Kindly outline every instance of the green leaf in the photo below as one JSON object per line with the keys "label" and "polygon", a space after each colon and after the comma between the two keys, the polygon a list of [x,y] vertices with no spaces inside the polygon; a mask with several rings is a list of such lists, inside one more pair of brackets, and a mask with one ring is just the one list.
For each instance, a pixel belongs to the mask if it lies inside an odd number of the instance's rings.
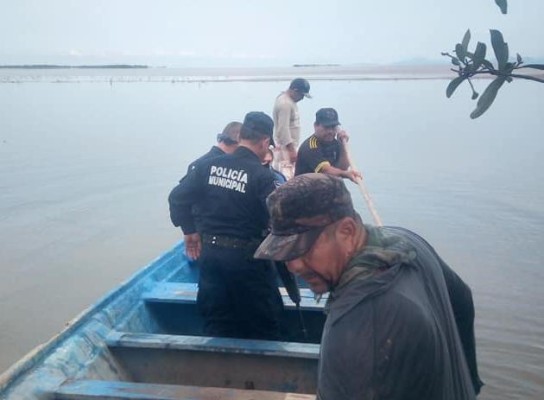
{"label": "green leaf", "polygon": [[462,61],[465,59],[466,55],[466,49],[462,46],[463,45],[458,43],[455,48],[455,52],[459,60]]}
{"label": "green leaf", "polygon": [[463,38],[462,43],[463,48],[466,54],[471,37],[471,34],[470,30],[471,29],[467,30]]}
{"label": "green leaf", "polygon": [[486,54],[486,46],[483,42],[478,42],[472,59],[473,59],[474,70],[476,71],[484,61]]}
{"label": "green leaf", "polygon": [[493,80],[488,86],[478,100],[476,109],[469,115],[473,119],[477,118],[487,111],[495,99],[498,91],[504,83],[507,78],[500,76]]}
{"label": "green leaf", "polygon": [[478,98],[479,94],[475,91],[473,91],[472,95],[471,99],[472,97],[472,100],[474,100]]}
{"label": "green leaf", "polygon": [[452,58],[451,61],[453,65],[460,66],[460,61],[456,58]]}
{"label": "green leaf", "polygon": [[518,52],[516,55],[518,64],[522,64],[523,62],[523,60],[520,54]]}
{"label": "green leaf", "polygon": [[499,71],[503,71],[509,57],[508,45],[504,41],[503,36],[501,32],[497,30],[490,30],[492,44],[498,64]]}
{"label": "green leaf", "polygon": [[447,99],[448,98],[452,97],[451,96],[457,88],[466,78],[462,76],[460,76],[455,78],[448,84],[448,86],[446,92]]}
{"label": "green leaf", "polygon": [[531,68],[535,69],[544,70],[544,64],[527,64],[523,67],[526,68]]}
{"label": "green leaf", "polygon": [[502,13],[503,14],[507,14],[507,0],[495,0],[495,2],[499,7]]}
{"label": "green leaf", "polygon": [[483,65],[491,71],[494,71],[495,69],[492,63],[489,61],[485,59],[482,62]]}

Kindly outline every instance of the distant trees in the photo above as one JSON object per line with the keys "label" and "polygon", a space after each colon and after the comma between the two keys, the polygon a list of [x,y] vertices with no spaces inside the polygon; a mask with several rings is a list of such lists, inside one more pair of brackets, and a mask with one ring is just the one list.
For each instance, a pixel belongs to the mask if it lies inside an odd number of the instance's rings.
{"label": "distant trees", "polygon": [[[478,99],[477,106],[469,116],[473,119],[477,118],[487,111],[495,99],[499,90],[505,82],[511,83],[515,78],[529,80],[544,83],[544,79],[529,75],[522,74],[515,71],[528,68],[540,70],[544,70],[544,64],[524,64],[522,57],[517,53],[515,62],[509,61],[509,49],[500,30],[490,30],[491,42],[496,60],[496,66],[486,58],[487,46],[481,42],[477,42],[475,50],[471,52],[468,48],[472,33],[468,29],[461,43],[457,43],[453,54],[446,52],[441,54],[450,58],[453,65],[452,70],[459,75],[449,83],[446,90],[446,96],[450,98],[459,85],[467,80],[472,90],[472,100]],[[475,90],[471,78],[484,74],[495,76],[494,80],[490,83],[481,95]],[[507,0],[495,0],[502,13],[507,14]]]}

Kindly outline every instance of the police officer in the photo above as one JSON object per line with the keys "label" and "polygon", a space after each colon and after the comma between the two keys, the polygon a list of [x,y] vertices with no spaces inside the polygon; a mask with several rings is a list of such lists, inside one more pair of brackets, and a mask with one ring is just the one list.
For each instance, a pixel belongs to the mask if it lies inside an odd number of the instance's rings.
{"label": "police officer", "polygon": [[[279,318],[283,306],[277,286],[275,272],[266,261],[253,259],[253,253],[260,243],[268,225],[268,216],[265,199],[276,187],[275,178],[269,169],[263,168],[262,163],[273,140],[273,120],[263,112],[251,112],[246,115],[241,129],[239,146],[234,153],[210,159],[199,164],[172,191],[169,197],[171,220],[175,226],[180,226],[184,234],[188,257],[199,260],[200,266],[199,290],[196,301],[205,321],[205,334],[212,336],[236,337],[262,339],[275,339],[279,337]],[[200,235],[196,230],[191,207],[199,203]]]}
{"label": "police officer", "polygon": [[217,145],[215,145],[205,154],[188,165],[187,173],[194,169],[196,165],[207,160],[221,155],[234,153],[233,152],[238,148],[240,131],[242,123],[237,121],[232,121],[227,124],[221,133],[217,134]]}

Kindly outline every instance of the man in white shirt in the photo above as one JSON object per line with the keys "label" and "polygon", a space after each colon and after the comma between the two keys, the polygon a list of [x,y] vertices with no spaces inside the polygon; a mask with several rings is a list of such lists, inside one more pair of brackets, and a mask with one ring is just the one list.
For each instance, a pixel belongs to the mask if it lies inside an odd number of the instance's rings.
{"label": "man in white shirt", "polygon": [[273,110],[274,130],[274,140],[276,145],[274,159],[274,168],[280,171],[289,179],[294,176],[294,167],[297,156],[297,151],[300,139],[300,120],[297,103],[305,97],[312,98],[309,94],[310,89],[310,85],[308,81],[302,78],[297,78],[292,80],[288,89],[280,94],[276,99]]}

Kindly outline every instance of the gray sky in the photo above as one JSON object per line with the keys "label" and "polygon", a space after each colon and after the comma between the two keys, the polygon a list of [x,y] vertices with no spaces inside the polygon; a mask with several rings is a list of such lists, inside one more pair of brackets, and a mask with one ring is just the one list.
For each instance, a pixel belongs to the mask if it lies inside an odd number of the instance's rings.
{"label": "gray sky", "polygon": [[544,0],[509,0],[509,14],[502,15],[493,0],[340,0],[336,1],[310,0],[275,0],[266,2],[237,0],[86,0],[0,0],[0,64],[55,62],[59,63],[112,62],[143,63],[153,65],[175,65],[213,63],[219,65],[290,65],[294,63],[385,63],[419,59],[441,59],[440,52],[452,50],[468,28],[472,30],[473,46],[478,39],[489,44],[489,28],[501,29],[513,55],[518,52],[524,57],[544,57]]}

